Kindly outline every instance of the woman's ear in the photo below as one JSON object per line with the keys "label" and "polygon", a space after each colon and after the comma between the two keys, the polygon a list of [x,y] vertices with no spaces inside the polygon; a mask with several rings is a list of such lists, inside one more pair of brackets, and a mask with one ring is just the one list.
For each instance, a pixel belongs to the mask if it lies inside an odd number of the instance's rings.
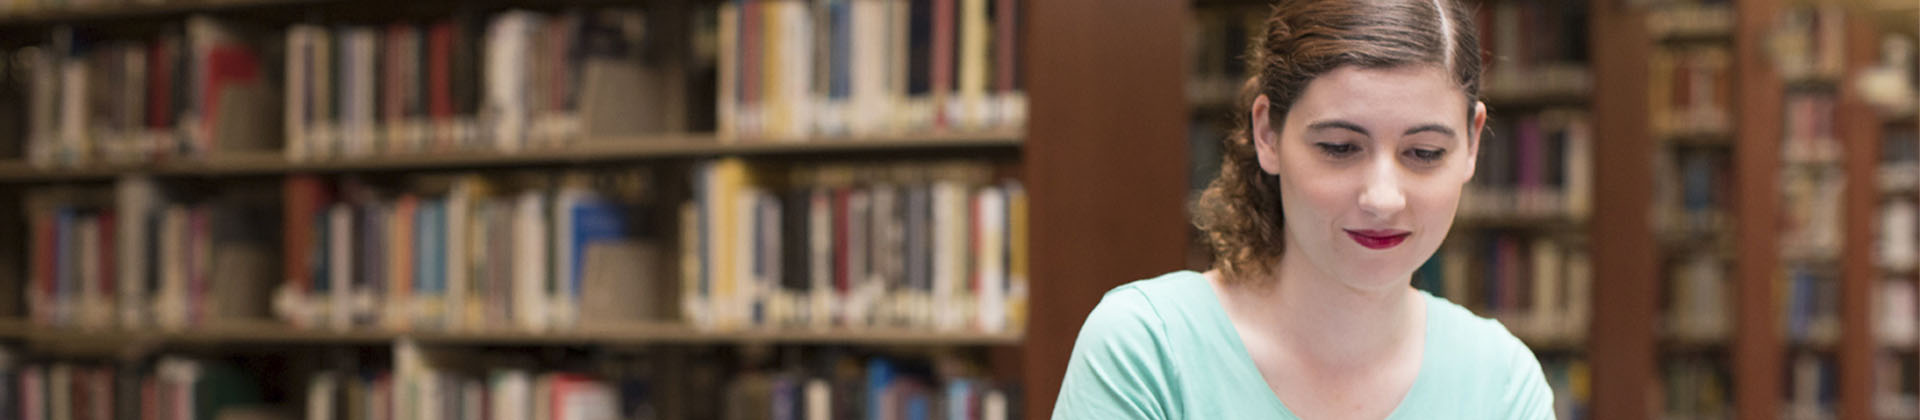
{"label": "woman's ear", "polygon": [[1249,111],[1250,131],[1249,138],[1256,151],[1257,158],[1262,170],[1268,174],[1278,174],[1279,170],[1278,141],[1276,132],[1269,117],[1271,108],[1270,100],[1264,94],[1258,96],[1254,99]]}
{"label": "woman's ear", "polygon": [[1473,115],[1469,132],[1466,157],[1468,157],[1466,174],[1465,178],[1470,180],[1474,176],[1478,155],[1478,147],[1481,143],[1481,137],[1484,132],[1486,120],[1488,116],[1484,102],[1476,101],[1473,106]]}

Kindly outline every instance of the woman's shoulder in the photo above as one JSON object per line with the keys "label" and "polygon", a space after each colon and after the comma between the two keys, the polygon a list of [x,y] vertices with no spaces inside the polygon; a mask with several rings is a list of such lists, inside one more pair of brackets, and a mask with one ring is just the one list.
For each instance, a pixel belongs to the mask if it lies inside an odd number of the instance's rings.
{"label": "woman's shoulder", "polygon": [[1550,415],[1552,396],[1537,358],[1524,342],[1515,336],[1497,320],[1481,317],[1465,308],[1439,297],[1428,296],[1430,333],[1428,362],[1436,369],[1435,375],[1440,389],[1447,389],[1447,399],[1455,401],[1480,401],[1497,406],[1508,407],[1516,412],[1531,414],[1512,418],[1534,418],[1545,410]]}
{"label": "woman's shoulder", "polygon": [[1192,271],[1176,271],[1148,279],[1133,281],[1116,287],[1106,292],[1087,320],[1089,326],[1099,323],[1117,323],[1124,326],[1159,328],[1170,322],[1187,323],[1218,305],[1209,280],[1205,274]]}
{"label": "woman's shoulder", "polygon": [[[1512,333],[1497,320],[1480,316],[1465,308],[1443,298],[1426,294],[1429,307],[1430,334],[1435,334],[1435,340],[1428,341],[1439,346],[1442,352],[1459,362],[1486,367],[1513,363],[1519,356],[1525,356],[1530,362],[1532,353],[1525,343]],[[1538,369],[1536,361],[1533,369]]]}

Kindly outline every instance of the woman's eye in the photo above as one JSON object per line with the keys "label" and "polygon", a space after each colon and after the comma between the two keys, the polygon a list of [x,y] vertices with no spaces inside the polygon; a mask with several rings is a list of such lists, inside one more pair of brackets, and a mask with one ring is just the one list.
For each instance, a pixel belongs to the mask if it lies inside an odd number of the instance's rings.
{"label": "woman's eye", "polygon": [[1352,154],[1358,151],[1358,146],[1346,143],[1316,143],[1315,145],[1326,155],[1332,157],[1344,157]]}
{"label": "woman's eye", "polygon": [[1412,149],[1407,153],[1412,157],[1423,162],[1434,162],[1439,160],[1445,156],[1445,149]]}

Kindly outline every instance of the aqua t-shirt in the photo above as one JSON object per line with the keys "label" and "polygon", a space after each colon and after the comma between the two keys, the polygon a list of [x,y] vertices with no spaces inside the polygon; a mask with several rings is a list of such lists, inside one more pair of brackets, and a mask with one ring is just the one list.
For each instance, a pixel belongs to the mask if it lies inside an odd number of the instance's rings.
{"label": "aqua t-shirt", "polygon": [[[1181,271],[1124,285],[1108,292],[1089,316],[1075,344],[1053,415],[1054,419],[1163,419],[1296,418],[1271,390],[1250,357],[1207,278],[1199,272]],[[1426,329],[1424,350],[1416,380],[1388,419],[1552,419],[1553,392],[1546,383],[1540,365],[1529,349],[1496,321],[1482,318],[1451,302],[1426,294]]]}

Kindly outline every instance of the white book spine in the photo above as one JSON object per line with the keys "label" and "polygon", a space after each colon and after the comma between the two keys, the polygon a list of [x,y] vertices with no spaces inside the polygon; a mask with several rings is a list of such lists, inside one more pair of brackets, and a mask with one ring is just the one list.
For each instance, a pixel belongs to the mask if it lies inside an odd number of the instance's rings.
{"label": "white book spine", "polygon": [[831,325],[832,317],[828,315],[838,306],[833,289],[831,264],[833,256],[832,231],[832,210],[830,194],[824,189],[815,189],[810,199],[808,215],[809,249],[809,288],[810,298],[808,315],[811,326],[817,329],[825,328]]}
{"label": "white book spine", "polygon": [[151,228],[148,217],[155,200],[155,187],[151,178],[143,175],[128,175],[120,178],[116,185],[117,228],[116,247],[118,286],[117,301],[121,327],[138,328],[146,325],[148,321],[146,306],[146,287],[149,270],[148,249],[150,245]]}
{"label": "white book spine", "polygon": [[978,193],[977,209],[979,225],[975,227],[979,233],[975,263],[976,278],[980,280],[976,323],[983,331],[998,332],[1007,330],[1008,323],[1006,298],[1007,282],[1005,252],[1005,240],[1007,223],[1005,210],[1007,206],[1004,191],[996,187],[988,187]]}
{"label": "white book spine", "polygon": [[470,244],[468,240],[470,226],[472,222],[472,210],[475,185],[473,179],[462,179],[455,184],[445,203],[446,216],[444,273],[446,284],[444,300],[446,326],[450,329],[462,329],[467,327],[467,299],[472,288],[469,267]]}
{"label": "white book spine", "polygon": [[306,119],[309,92],[307,91],[309,74],[308,64],[311,58],[308,51],[313,35],[313,28],[305,25],[293,25],[286,33],[286,46],[285,80],[283,97],[285,101],[283,117],[286,143],[283,149],[287,159],[293,161],[306,161],[308,145]]}
{"label": "white book spine", "polygon": [[831,388],[825,380],[819,379],[814,379],[807,381],[804,387],[805,413],[805,420],[828,420],[832,418],[832,401]]}
{"label": "white book spine", "polygon": [[88,145],[89,141],[87,129],[88,95],[88,67],[77,61],[61,66],[62,86],[61,98],[60,141],[61,146],[56,160],[65,165],[73,166],[87,163]]}
{"label": "white book spine", "polygon": [[353,217],[351,205],[340,203],[332,206],[328,213],[328,227],[330,231],[326,242],[329,248],[328,252],[329,294],[327,301],[328,326],[336,330],[346,330],[352,327],[351,306],[349,290],[353,277],[354,260]]}
{"label": "white book spine", "polygon": [[967,204],[967,195],[964,187],[953,181],[938,181],[933,186],[933,218],[934,228],[932,301],[935,329],[943,331],[951,331],[959,329],[967,318],[963,314],[961,290],[967,278]]}
{"label": "white book spine", "polygon": [[1532,314],[1522,328],[1533,333],[1559,333],[1558,328],[1562,314],[1562,304],[1565,297],[1562,293],[1566,278],[1562,266],[1562,248],[1551,238],[1538,238],[1531,243],[1533,292],[1532,301],[1533,307]]}
{"label": "white book spine", "polygon": [[334,408],[336,396],[337,380],[332,372],[321,372],[309,381],[306,400],[306,420],[335,420]]}
{"label": "white book spine", "polygon": [[160,250],[162,275],[160,285],[161,289],[156,299],[156,321],[163,329],[176,330],[184,327],[186,323],[186,257],[185,246],[187,210],[181,206],[175,205],[166,209],[163,217]]}
{"label": "white book spine", "polygon": [[547,295],[545,286],[549,276],[547,260],[547,236],[545,230],[545,198],[543,193],[538,191],[526,191],[519,196],[515,216],[515,253],[514,300],[516,307],[513,313],[520,328],[533,331],[544,330],[548,324],[546,302],[542,297]]}

